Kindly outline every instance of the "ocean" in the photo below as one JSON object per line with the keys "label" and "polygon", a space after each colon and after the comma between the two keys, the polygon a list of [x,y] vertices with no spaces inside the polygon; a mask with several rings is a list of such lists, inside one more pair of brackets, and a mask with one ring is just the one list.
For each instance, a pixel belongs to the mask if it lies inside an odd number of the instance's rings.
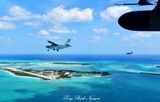
{"label": "ocean", "polygon": [[159,89],[160,81],[160,55],[50,55],[52,54],[46,55],[37,55],[0,55],[0,69],[7,67],[19,68],[23,69],[44,70],[65,70],[88,71],[86,72],[95,71],[107,72],[111,73],[111,76],[95,77],[87,77],[66,79],[56,80],[44,80],[36,78],[17,76],[3,70],[0,70],[0,102],[160,102],[160,87]]}

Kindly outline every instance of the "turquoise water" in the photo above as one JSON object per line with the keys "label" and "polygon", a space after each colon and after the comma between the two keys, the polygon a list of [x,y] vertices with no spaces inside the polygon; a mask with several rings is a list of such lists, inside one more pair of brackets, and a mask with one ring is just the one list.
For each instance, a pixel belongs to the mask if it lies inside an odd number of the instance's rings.
{"label": "turquoise water", "polygon": [[[160,87],[159,89],[160,82],[160,75],[153,75],[141,74],[140,72],[160,73],[160,68],[155,67],[160,65],[160,56],[156,55],[149,56],[145,55],[130,56],[110,55],[111,56],[103,55],[63,55],[59,56],[47,55],[0,55],[0,69],[2,69],[5,67],[10,67],[26,69],[42,70],[47,69],[54,69],[58,70],[65,69],[69,70],[88,71],[107,71],[111,73],[111,76],[103,77],[74,78],[70,79],[58,80],[42,80],[37,78],[19,77],[7,72],[0,70],[0,102],[160,102]],[[69,64],[63,64],[67,62]]]}

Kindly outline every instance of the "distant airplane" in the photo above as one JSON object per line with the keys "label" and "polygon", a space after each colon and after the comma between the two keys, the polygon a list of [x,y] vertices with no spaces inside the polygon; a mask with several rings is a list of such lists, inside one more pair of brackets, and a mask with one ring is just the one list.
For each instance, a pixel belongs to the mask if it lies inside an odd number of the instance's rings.
{"label": "distant airplane", "polygon": [[139,0],[139,2],[137,3],[130,3],[118,4],[114,4],[117,5],[138,5],[142,6],[151,5],[155,5],[151,3],[147,0]]}
{"label": "distant airplane", "polygon": [[125,54],[129,55],[133,54],[133,52],[128,52]]}
{"label": "distant airplane", "polygon": [[118,20],[119,25],[124,28],[128,30],[139,31],[160,31],[160,0],[158,0],[156,7],[152,10],[148,10],[136,11],[128,12],[122,15]]}
{"label": "distant airplane", "polygon": [[71,38],[70,40],[69,38],[65,44],[57,44],[51,41],[49,41],[47,42],[51,44],[52,45],[48,45],[46,46],[47,50],[48,52],[50,48],[51,49],[55,51],[59,51],[61,49],[67,48],[72,46],[69,44],[71,42]]}

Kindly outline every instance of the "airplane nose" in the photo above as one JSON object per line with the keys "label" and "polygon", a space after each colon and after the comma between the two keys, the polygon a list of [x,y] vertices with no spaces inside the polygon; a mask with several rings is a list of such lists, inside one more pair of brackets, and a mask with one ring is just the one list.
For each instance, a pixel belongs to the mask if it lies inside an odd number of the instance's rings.
{"label": "airplane nose", "polygon": [[49,48],[49,46],[46,46],[46,48]]}
{"label": "airplane nose", "polygon": [[67,47],[71,47],[71,45],[67,44],[66,45]]}

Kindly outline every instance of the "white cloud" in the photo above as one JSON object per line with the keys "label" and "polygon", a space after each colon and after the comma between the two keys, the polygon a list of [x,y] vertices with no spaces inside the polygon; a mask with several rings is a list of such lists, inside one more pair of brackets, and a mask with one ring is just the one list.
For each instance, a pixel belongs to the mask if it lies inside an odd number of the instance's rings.
{"label": "white cloud", "polygon": [[61,39],[57,36],[53,35],[54,34],[70,34],[75,33],[78,31],[68,29],[67,27],[61,26],[54,26],[54,27],[47,30],[42,30],[37,34],[41,37],[39,38],[43,38],[49,40],[54,40]]}
{"label": "white cloud", "polygon": [[49,35],[50,33],[61,34],[70,34],[75,33],[78,31],[68,29],[67,27],[63,26],[54,26],[54,27],[47,30],[42,30],[38,33],[41,35]]}
{"label": "white cloud", "polygon": [[41,30],[39,33],[39,35],[45,36],[49,35],[50,32],[46,30]]}
{"label": "white cloud", "polygon": [[154,36],[160,36],[160,33],[152,32],[140,32],[127,36],[122,36],[122,40],[125,41],[130,41],[139,40],[143,40],[147,38],[150,38]]}
{"label": "white cloud", "polygon": [[51,35],[53,36],[49,35],[44,35],[39,37],[44,39],[51,40],[58,40],[61,39],[57,36],[55,36]]}
{"label": "white cloud", "polygon": [[147,38],[152,37],[152,34],[151,33],[147,33],[139,32],[137,33],[136,33],[132,35],[131,34],[131,38],[136,39]]}
{"label": "white cloud", "polygon": [[0,40],[3,41],[11,41],[11,39],[5,36],[0,36]]}
{"label": "white cloud", "polygon": [[93,31],[95,33],[104,33],[108,32],[108,29],[104,28],[94,28]]}
{"label": "white cloud", "polygon": [[49,29],[49,32],[52,33],[67,34],[77,33],[76,32],[75,30],[71,30],[64,26],[54,26],[53,28]]}
{"label": "white cloud", "polygon": [[14,6],[9,9],[9,16],[3,16],[2,15],[1,20],[11,21],[16,20],[23,20],[35,18],[41,18],[41,16],[36,14],[33,14],[29,11],[28,11],[25,9],[17,5]]}
{"label": "white cloud", "polygon": [[96,43],[100,42],[102,39],[102,37],[97,35],[93,35],[91,38],[91,42]]}
{"label": "white cloud", "polygon": [[47,35],[45,32],[43,33],[44,32],[40,33],[37,35],[36,35],[32,33],[27,33],[26,35],[30,36],[31,37],[40,38],[50,40],[59,40],[61,38],[59,36],[53,35],[47,33]]}
{"label": "white cloud", "polygon": [[24,25],[33,27],[37,27],[43,24],[40,22],[24,22]]}
{"label": "white cloud", "polygon": [[50,10],[46,13],[42,14],[34,14],[30,11],[29,11],[22,7],[17,5],[13,6],[9,9],[9,14],[7,15],[2,16],[1,15],[0,20],[4,22],[0,22],[0,29],[12,29],[17,27],[10,21],[19,22],[21,22],[23,25],[33,27],[37,27],[43,24],[43,23],[50,24],[54,27],[46,30],[42,29],[39,33],[42,35],[48,35],[51,33],[61,34],[65,34],[76,33],[77,31],[66,28],[68,27],[63,26],[63,23],[72,22],[88,22],[93,20],[93,9],[89,8],[84,9],[76,8],[67,9],[62,6],[59,6]]}
{"label": "white cloud", "polygon": [[73,8],[68,10],[66,9],[62,6],[57,6],[59,7],[54,8],[46,13],[46,14],[43,15],[44,20],[50,21],[51,22],[55,24],[59,23],[72,22],[88,22],[93,20],[93,17],[92,13],[93,15],[93,10],[89,8],[83,9],[83,10],[79,8]]}
{"label": "white cloud", "polygon": [[37,19],[51,22],[55,24],[59,23],[72,22],[88,22],[93,20],[93,9],[89,8],[84,9],[76,8],[66,9],[62,6],[58,6],[58,7],[52,9],[46,13],[44,14],[34,14],[31,12],[27,10],[20,6],[16,5],[12,7],[9,10],[9,15],[0,17],[1,20],[9,21],[18,20],[22,20]]}
{"label": "white cloud", "polygon": [[11,29],[15,29],[17,27],[12,23],[10,22],[0,21],[0,30],[6,30]]}
{"label": "white cloud", "polygon": [[93,9],[89,8],[84,9],[76,8],[67,9],[62,6],[59,6],[50,10],[46,13],[42,14],[34,14],[30,11],[29,11],[22,7],[17,5],[15,5],[9,9],[9,14],[7,15],[1,16],[0,19],[3,22],[0,22],[0,29],[12,29],[17,27],[10,21],[15,22],[21,22],[19,23],[25,25],[23,26],[37,27],[41,25],[44,26],[41,24],[45,23],[54,27],[47,29],[43,29],[39,31],[39,35],[44,36],[48,36],[52,33],[59,34],[72,34],[77,32],[78,31],[74,30],[68,28],[64,26],[63,27],[63,23],[72,22],[88,22],[93,20]]}
{"label": "white cloud", "polygon": [[115,33],[112,33],[112,35],[116,36],[120,36],[121,34],[117,32],[113,32]]}
{"label": "white cloud", "polygon": [[17,44],[17,42],[10,38],[6,36],[0,35],[0,41],[8,45],[12,45],[12,46],[16,44]]}
{"label": "white cloud", "polygon": [[12,16],[17,18],[18,19],[27,19],[31,18],[31,14],[32,16],[31,12],[30,12],[23,8],[19,6],[12,6],[14,7],[10,8],[9,13],[10,11],[10,15],[12,15]]}
{"label": "white cloud", "polygon": [[114,19],[116,19],[122,15],[123,14],[127,12],[131,11],[131,8],[127,6],[111,6],[113,7],[109,7],[105,10],[100,13],[100,17],[101,16],[103,20],[110,21]]}

